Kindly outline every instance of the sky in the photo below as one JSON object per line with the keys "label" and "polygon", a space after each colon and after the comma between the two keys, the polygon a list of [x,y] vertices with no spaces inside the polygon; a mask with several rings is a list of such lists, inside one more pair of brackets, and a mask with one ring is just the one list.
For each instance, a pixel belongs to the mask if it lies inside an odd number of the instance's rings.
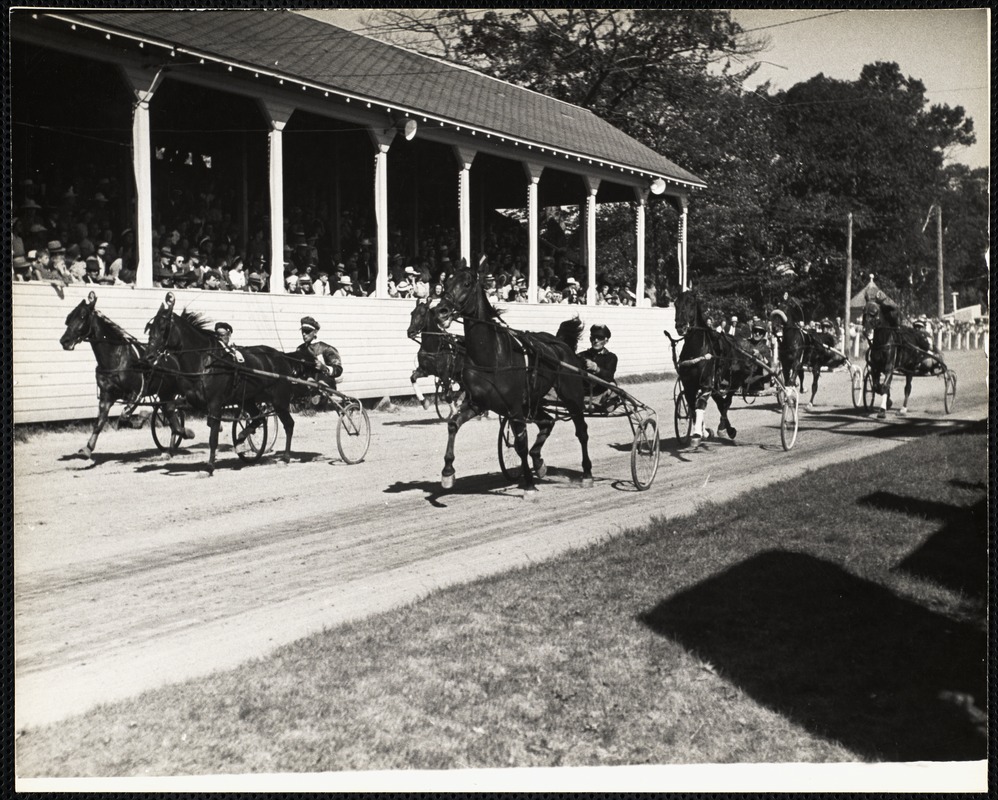
{"label": "sky", "polygon": [[[841,11],[814,9],[747,10],[731,9],[732,17],[745,29],[769,40],[769,48],[757,57],[761,66],[746,87],[750,89],[768,80],[773,89],[786,89],[819,73],[845,80],[857,80],[864,65],[878,61],[897,62],[903,74],[924,82],[929,103],[963,107],[974,122],[977,145],[952,151],[952,159],[974,167],[990,166],[990,13],[987,8],[948,10],[853,10]],[[364,29],[364,20],[376,10],[354,8],[305,12],[351,30]]]}

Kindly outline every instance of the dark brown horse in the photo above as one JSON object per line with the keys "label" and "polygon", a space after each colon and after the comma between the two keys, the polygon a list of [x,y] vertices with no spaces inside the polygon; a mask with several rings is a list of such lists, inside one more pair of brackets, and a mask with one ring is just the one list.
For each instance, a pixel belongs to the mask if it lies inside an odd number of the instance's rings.
{"label": "dark brown horse", "polygon": [[149,348],[152,353],[170,352],[175,356],[179,364],[178,374],[190,405],[205,411],[210,431],[210,449],[207,472],[213,474],[219,431],[225,407],[235,407],[237,412],[247,412],[254,421],[242,431],[240,439],[250,435],[263,416],[261,404],[271,404],[280,419],[286,434],[285,451],[280,457],[284,463],[289,463],[294,421],[290,413],[291,400],[296,391],[296,385],[284,378],[302,377],[303,363],[271,347],[262,345],[237,348],[245,360],[241,364],[223,346],[214,332],[200,315],[185,309],[182,314],[174,314],[175,297],[171,291],[149,325]]}
{"label": "dark brown horse", "polygon": [[677,332],[683,337],[683,346],[680,353],[677,369],[687,409],[695,411],[690,441],[695,448],[702,441],[707,400],[712,397],[720,415],[718,431],[725,431],[730,439],[735,439],[737,431],[730,423],[727,416],[734,394],[738,392],[755,370],[753,362],[737,345],[733,336],[714,330],[710,327],[699,299],[692,290],[681,291],[675,302],[675,324]]}
{"label": "dark brown horse", "polygon": [[90,343],[97,362],[96,371],[99,405],[99,412],[87,444],[78,451],[79,455],[90,459],[113,406],[117,402],[125,402],[126,408],[119,421],[119,425],[125,425],[138,403],[143,401],[158,402],[170,423],[172,432],[170,450],[171,454],[183,438],[191,438],[194,434],[185,429],[176,414],[174,401],[180,391],[174,374],[178,366],[171,356],[162,365],[151,365],[146,358],[146,347],[111,320],[96,309],[97,296],[91,291],[66,317],[66,330],[59,340],[63,349],[70,351],[85,340]]}
{"label": "dark brown horse", "polygon": [[[557,334],[513,331],[503,324],[487,297],[484,287],[484,258],[476,270],[462,269],[449,276],[443,299],[434,310],[445,329],[456,316],[464,318],[465,362],[461,381],[466,393],[461,409],[448,420],[448,440],[441,483],[446,490],[454,484],[454,442],[458,431],[466,421],[489,410],[508,418],[515,437],[515,449],[521,460],[522,486],[526,492],[536,491],[535,478],[542,478],[547,470],[540,452],[554,425],[554,419],[543,407],[545,396],[553,390],[573,422],[582,452],[582,485],[593,486],[592,467],[588,452],[588,428],[584,415],[585,392],[580,360],[575,352],[584,326],[577,317],[563,322]],[[528,453],[526,425],[529,420],[538,426],[538,435]],[[528,454],[533,463],[533,470],[528,463]]]}
{"label": "dark brown horse", "polygon": [[893,404],[890,396],[891,384],[895,371],[905,376],[904,400],[898,415],[907,415],[907,404],[910,396],[913,376],[931,374],[941,365],[942,361],[933,357],[932,346],[924,332],[901,324],[896,307],[889,303],[874,299],[866,304],[863,320],[864,335],[871,344],[866,356],[873,393],[881,395],[881,404],[877,417],[882,420]]}
{"label": "dark brown horse", "polygon": [[805,370],[810,369],[812,376],[811,395],[806,408],[811,409],[817,392],[822,368],[831,369],[845,365],[849,359],[835,349],[835,337],[829,333],[810,330],[805,327],[803,312],[797,304],[789,303],[785,310],[774,311],[771,317],[774,323],[774,329],[779,329],[779,358],[784,385],[791,386],[799,382],[801,393],[805,390]]}
{"label": "dark brown horse", "polygon": [[425,409],[429,409],[430,403],[417,387],[417,380],[423,377],[434,376],[440,379],[440,385],[445,395],[443,399],[451,405],[451,414],[456,410],[457,402],[460,398],[460,391],[454,391],[453,385],[459,382],[464,367],[463,342],[460,337],[450,334],[441,326],[437,315],[433,313],[425,299],[419,299],[412,311],[407,336],[420,345],[417,355],[417,367],[411,374],[410,379],[415,395]]}

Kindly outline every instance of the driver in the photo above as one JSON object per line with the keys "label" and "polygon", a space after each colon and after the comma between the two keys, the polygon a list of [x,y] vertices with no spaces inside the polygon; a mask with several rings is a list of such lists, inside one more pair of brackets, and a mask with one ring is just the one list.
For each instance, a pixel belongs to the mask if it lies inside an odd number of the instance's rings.
{"label": "driver", "polygon": [[[582,360],[586,370],[609,383],[613,383],[618,361],[617,356],[605,347],[611,336],[609,328],[602,324],[594,324],[590,330],[590,348],[578,354]],[[593,406],[599,405],[603,410],[611,411],[611,406],[618,397],[609,390],[601,385],[586,381],[587,393],[592,395],[591,400]]]}
{"label": "driver", "polygon": [[239,363],[244,363],[244,357],[240,351],[230,342],[233,331],[232,327],[228,322],[220,321],[214,326],[214,330],[223,349],[228,354]]}
{"label": "driver", "polygon": [[312,316],[301,317],[301,331],[303,342],[295,351],[304,362],[313,362],[319,373],[318,380],[336,390],[336,379],[341,376],[343,369],[339,353],[336,348],[315,338],[321,326]]}

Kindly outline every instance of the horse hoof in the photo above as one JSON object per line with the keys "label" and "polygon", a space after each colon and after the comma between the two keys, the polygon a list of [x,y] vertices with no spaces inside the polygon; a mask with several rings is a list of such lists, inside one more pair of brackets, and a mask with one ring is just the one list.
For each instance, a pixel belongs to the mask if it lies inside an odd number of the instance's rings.
{"label": "horse hoof", "polygon": [[537,478],[542,480],[545,476],[547,471],[546,463],[541,460],[535,468],[535,473]]}
{"label": "horse hoof", "polygon": [[899,412],[897,412],[899,416],[906,416],[908,412],[907,413],[907,408],[903,407],[902,408],[897,411]]}
{"label": "horse hoof", "polygon": [[691,448],[695,448],[699,447],[702,441],[702,437],[697,434],[693,434],[690,438],[690,444]]}
{"label": "horse hoof", "polygon": [[206,473],[208,477],[212,477],[214,470],[214,466],[209,464],[206,468]]}
{"label": "horse hoof", "polygon": [[881,409],[877,414],[877,419],[885,419],[887,415],[885,410]]}
{"label": "horse hoof", "polygon": [[441,481],[441,485],[443,489],[448,490],[452,489],[454,485],[455,479],[453,474],[449,475],[442,475]]}
{"label": "horse hoof", "polygon": [[813,411],[814,407],[813,403],[808,403],[806,406],[806,410],[809,411]]}
{"label": "horse hoof", "polygon": [[185,428],[183,434],[182,439],[193,439],[196,435],[194,431],[188,428]]}
{"label": "horse hoof", "polygon": [[729,439],[735,439],[737,434],[737,430],[733,427],[729,425],[726,430]]}
{"label": "horse hoof", "polygon": [[289,464],[291,459],[289,455],[283,455],[279,457],[279,462],[285,465]]}
{"label": "horse hoof", "polygon": [[85,459],[90,460],[92,456],[92,450],[88,447],[84,446],[76,454]]}
{"label": "horse hoof", "polygon": [[586,476],[582,478],[581,483],[582,488],[586,489],[590,489],[594,487],[594,480],[592,476]]}
{"label": "horse hoof", "polygon": [[430,404],[428,400],[424,398],[421,403],[423,410],[427,410],[427,412],[430,408]]}
{"label": "horse hoof", "polygon": [[530,486],[524,488],[523,499],[529,501],[537,501],[540,497],[540,493],[536,486]]}

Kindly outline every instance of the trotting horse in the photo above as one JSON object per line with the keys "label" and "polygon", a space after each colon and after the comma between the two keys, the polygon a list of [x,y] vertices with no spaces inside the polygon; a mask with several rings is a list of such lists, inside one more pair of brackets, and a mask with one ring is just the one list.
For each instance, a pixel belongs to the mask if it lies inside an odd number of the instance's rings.
{"label": "trotting horse", "polygon": [[[445,328],[459,315],[464,320],[465,362],[461,381],[466,393],[461,409],[448,420],[448,440],[441,483],[446,490],[454,485],[454,445],[456,434],[465,422],[489,410],[507,418],[515,436],[515,449],[521,460],[522,489],[527,493],[536,491],[535,479],[543,478],[547,470],[540,452],[556,421],[542,406],[545,397],[552,389],[572,420],[582,451],[582,486],[593,486],[592,466],[588,452],[588,428],[584,415],[585,393],[581,360],[575,354],[584,325],[577,317],[561,323],[557,336],[544,332],[515,332],[506,327],[489,301],[484,288],[484,258],[477,270],[462,269],[449,276],[443,299],[433,310]],[[538,435],[528,453],[526,424],[528,420],[538,425]],[[533,463],[533,470],[528,466],[528,454]]]}
{"label": "trotting horse", "polygon": [[782,328],[779,338],[779,358],[784,384],[790,386],[799,382],[801,392],[805,391],[804,369],[810,369],[812,374],[811,395],[806,407],[812,410],[819,383],[821,368],[833,369],[847,364],[847,358],[834,349],[835,339],[832,334],[804,329],[803,311],[795,304],[790,304],[786,311],[778,309],[773,311],[771,315],[775,328]]}
{"label": "trotting horse", "polygon": [[911,391],[913,375],[931,374],[941,362],[933,357],[931,344],[924,333],[900,324],[897,308],[890,304],[875,299],[868,302],[865,308],[863,322],[864,334],[870,343],[867,353],[867,363],[874,394],[881,394],[881,403],[877,418],[885,419],[887,410],[893,406],[890,396],[891,384],[895,371],[905,376],[904,400],[898,415],[907,415],[907,405]]}
{"label": "trotting horse", "polygon": [[172,429],[170,453],[174,451],[183,438],[193,438],[193,433],[185,429],[176,415],[174,400],[179,392],[177,382],[171,373],[176,370],[176,362],[163,364],[167,371],[147,362],[145,346],[96,309],[97,297],[93,291],[67,315],[65,332],[59,339],[64,350],[70,351],[85,340],[90,343],[97,362],[96,371],[99,405],[99,412],[88,441],[77,453],[84,458],[91,458],[99,436],[107,421],[111,409],[115,402],[125,402],[126,408],[119,421],[119,425],[125,424],[130,418],[136,404],[144,398],[157,396]]}
{"label": "trotting horse", "polygon": [[746,380],[753,373],[754,365],[748,357],[737,345],[733,336],[713,330],[709,325],[701,303],[693,290],[681,291],[675,302],[675,326],[683,341],[677,368],[687,408],[695,412],[690,444],[695,448],[702,442],[707,401],[712,397],[720,415],[718,431],[725,431],[730,439],[735,439],[737,431],[730,423],[727,416],[734,394],[740,390]]}
{"label": "trotting horse", "polygon": [[430,403],[420,391],[416,383],[419,378],[433,376],[440,378],[445,397],[451,405],[451,414],[456,412],[459,396],[451,397],[452,384],[459,379],[464,367],[464,358],[460,348],[453,340],[461,338],[450,334],[441,326],[437,315],[433,313],[425,299],[419,299],[412,311],[407,334],[408,338],[419,342],[420,346],[417,356],[417,367],[411,374],[410,379],[415,395],[425,410],[429,409]]}
{"label": "trotting horse", "polygon": [[[234,406],[240,411],[247,411],[255,422],[262,417],[260,403],[272,404],[284,428],[286,439],[284,452],[279,458],[285,463],[289,463],[294,421],[290,413],[290,404],[296,386],[285,378],[300,377],[302,363],[269,346],[258,345],[238,348],[245,361],[239,364],[223,346],[214,332],[199,314],[185,309],[182,314],[174,313],[175,297],[171,291],[149,324],[149,348],[152,353],[169,352],[176,357],[187,399],[192,406],[205,410],[210,431],[208,473],[213,474],[223,410],[226,406]],[[254,421],[240,433],[240,440],[251,434],[256,426]]]}

